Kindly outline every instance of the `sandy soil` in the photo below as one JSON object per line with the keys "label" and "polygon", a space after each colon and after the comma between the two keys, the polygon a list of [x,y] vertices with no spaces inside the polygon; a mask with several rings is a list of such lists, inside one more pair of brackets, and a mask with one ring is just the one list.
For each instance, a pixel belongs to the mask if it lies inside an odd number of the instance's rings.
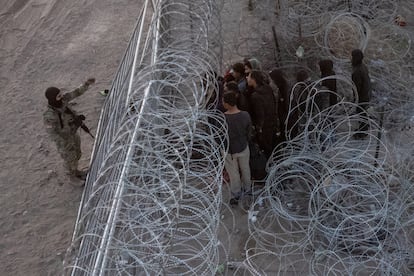
{"label": "sandy soil", "polygon": [[[48,86],[56,86],[68,91],[75,88],[90,76],[96,77],[97,82],[87,93],[76,100],[75,109],[87,116],[86,122],[95,133],[99,114],[104,98],[97,92],[109,86],[123,55],[140,8],[140,1],[128,0],[2,0],[0,8],[0,85],[1,89],[0,106],[1,129],[0,142],[0,236],[0,275],[57,275],[61,273],[62,259],[70,241],[82,191],[77,181],[73,182],[66,176],[61,159],[56,151],[55,145],[51,143],[43,127],[42,114],[46,107],[44,92]],[[87,168],[93,141],[86,133],[81,133],[83,155],[80,165]]]}
{"label": "sandy soil", "polygon": [[[84,95],[77,99],[74,108],[87,117],[87,124],[95,134],[100,109],[105,99],[97,92],[109,86],[115,73],[127,44],[143,1],[124,0],[2,0],[0,8],[0,85],[1,89],[0,106],[1,129],[0,142],[0,275],[60,275],[62,267],[62,260],[70,241],[82,191],[78,186],[80,182],[72,181],[66,176],[61,159],[46,134],[43,125],[42,114],[46,107],[44,91],[48,86],[56,86],[68,91],[75,88],[90,76],[96,77],[97,83]],[[238,61],[244,55],[253,52],[248,46],[242,46],[236,54],[232,45],[225,44],[226,58],[232,62]],[[93,141],[86,133],[81,133],[83,152],[81,165],[87,168]],[[232,253],[231,260],[240,260],[243,243],[247,234],[246,229],[242,229],[235,246],[241,248]],[[235,29],[241,24],[237,16],[227,28]],[[246,214],[241,210],[237,213],[241,221],[246,221]],[[231,37],[232,42],[238,44],[235,38]],[[248,1],[243,1],[244,8]]]}

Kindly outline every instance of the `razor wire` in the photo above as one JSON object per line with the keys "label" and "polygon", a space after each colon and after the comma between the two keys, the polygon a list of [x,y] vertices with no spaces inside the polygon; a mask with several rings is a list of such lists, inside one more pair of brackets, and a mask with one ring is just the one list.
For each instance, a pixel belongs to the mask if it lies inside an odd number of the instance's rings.
{"label": "razor wire", "polygon": [[[275,62],[289,77],[292,83],[294,73],[303,68],[315,79],[315,59],[332,58],[338,75],[330,77],[337,80],[338,88],[337,97],[341,100],[337,105],[322,110],[317,106],[317,94],[333,92],[321,89],[318,85],[322,80],[317,80],[304,90],[311,91],[304,101],[290,106],[290,113],[297,113],[301,105],[306,107],[297,120],[301,130],[300,135],[279,146],[268,162],[269,175],[263,192],[252,205],[248,214],[250,236],[245,246],[246,258],[235,265],[234,273],[240,275],[405,275],[412,274],[414,259],[412,252],[414,244],[412,229],[413,225],[412,150],[413,130],[411,65],[407,62],[412,58],[411,39],[409,33],[391,24],[397,10],[396,1],[364,1],[367,6],[357,8],[362,1],[349,1],[342,9],[338,1],[328,3],[301,1],[287,1],[280,3],[278,37],[281,48],[282,62]],[[373,95],[369,116],[363,119],[355,113],[357,98],[351,79],[342,76],[351,74],[349,59],[350,52],[356,48],[365,49],[365,59],[371,74]],[[368,136],[364,141],[355,140],[352,135],[362,119],[370,125]],[[296,54],[298,45],[305,48],[305,55],[299,58]]]}
{"label": "razor wire", "polygon": [[[239,59],[254,57],[261,61],[265,70],[272,69],[275,65],[282,66],[293,62],[305,64],[310,61],[312,63],[326,55],[343,60],[348,59],[349,51],[357,47],[366,49],[369,37],[370,27],[379,25],[389,28],[397,14],[398,1],[386,0],[377,1],[365,0],[345,1],[341,0],[331,1],[304,1],[266,0],[262,1],[250,0],[247,5],[233,5],[231,0],[226,2],[223,12],[224,36],[230,38],[225,40],[224,50],[224,54],[229,58],[223,62],[234,62]],[[383,39],[377,39],[379,43],[384,44]]]}
{"label": "razor wire", "polygon": [[269,174],[263,192],[250,208],[248,217],[250,237],[246,247],[246,258],[237,271],[246,275],[373,275],[409,275],[413,260],[412,249],[414,245],[412,229],[413,195],[411,167],[412,163],[404,164],[408,160],[395,160],[395,153],[388,150],[387,142],[379,139],[379,134],[384,132],[374,118],[363,118],[370,126],[370,132],[367,139],[360,141],[352,138],[352,127],[360,122],[362,118],[352,112],[356,108],[355,104],[343,101],[324,110],[319,110],[315,100],[319,91],[306,100],[306,108],[303,115],[307,118],[298,136],[278,148],[273,154],[268,163]]}
{"label": "razor wire", "polygon": [[[65,261],[66,273],[73,275],[157,275],[161,274],[190,275],[361,275],[408,275],[413,267],[413,232],[412,143],[413,139],[412,88],[412,66],[408,61],[413,57],[410,34],[391,24],[398,7],[397,2],[388,0],[376,1],[249,1],[249,6],[233,5],[234,1],[148,1],[141,15],[101,116],[98,139],[70,250]],[[239,215],[223,202],[222,175],[226,126],[222,117],[206,107],[216,100],[217,85],[215,72],[223,72],[222,65],[244,57],[257,57],[265,70],[278,67],[288,74],[290,82],[294,84],[293,75],[300,69],[305,69],[315,81],[303,90],[299,102],[291,94],[289,115],[300,114],[295,124],[301,132],[275,150],[267,165],[268,177],[262,194],[254,197],[245,223],[249,230],[242,262],[232,262],[232,246]],[[347,55],[355,48],[363,48],[373,83],[372,105],[366,118],[356,114],[358,97],[350,77],[351,70]],[[337,81],[339,103],[332,107],[320,106],[319,99],[331,93],[320,86],[316,63],[320,58],[332,58],[337,75],[329,77]],[[365,141],[356,140],[351,136],[361,121],[370,125]],[[146,42],[138,42],[138,37],[144,37]],[[222,51],[226,60],[220,60]]]}
{"label": "razor wire", "polygon": [[[219,1],[201,1],[146,1],[141,15],[101,116],[99,138],[95,145],[94,156],[73,238],[72,245],[67,254],[65,264],[67,275],[150,275],[167,274],[186,275],[214,273],[219,265],[219,254],[223,254],[216,233],[218,228],[221,199],[221,176],[226,148],[224,144],[226,127],[224,117],[207,106],[216,102],[217,86],[216,73],[219,69],[220,52],[219,41],[220,30]],[[145,44],[140,40],[146,34]]]}

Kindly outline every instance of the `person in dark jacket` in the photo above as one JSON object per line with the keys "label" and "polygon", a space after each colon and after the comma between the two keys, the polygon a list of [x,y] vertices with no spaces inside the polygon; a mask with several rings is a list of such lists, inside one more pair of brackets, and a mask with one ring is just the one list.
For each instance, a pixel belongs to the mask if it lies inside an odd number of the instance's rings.
{"label": "person in dark jacket", "polygon": [[[338,102],[336,92],[337,94],[337,86],[336,79],[332,78],[328,79],[326,79],[321,82],[321,85],[327,88],[328,90],[334,92],[329,94],[329,106],[335,105]],[[319,66],[321,74],[321,78],[323,78],[335,75],[335,73],[333,69],[333,64],[332,60],[326,59],[324,60],[320,60],[319,62]]]}
{"label": "person in dark jacket", "polygon": [[[285,142],[286,138],[285,127],[285,122],[288,116],[289,110],[290,100],[290,88],[287,79],[282,71],[278,69],[270,71],[270,77],[279,90],[278,105],[278,114],[280,125],[279,127],[281,131],[281,135],[280,140]],[[292,128],[293,124],[287,125],[288,131]],[[291,117],[295,111],[292,111],[292,114],[289,115]]]}
{"label": "person in dark jacket", "polygon": [[276,133],[280,131],[276,128],[279,125],[278,118],[276,98],[271,87],[264,82],[263,76],[260,71],[253,70],[247,77],[247,82],[249,86],[253,88],[253,92],[250,97],[252,122],[255,128],[257,142],[268,158],[272,153],[277,142]]}
{"label": "person in dark jacket", "polygon": [[[359,99],[357,111],[361,117],[366,118],[368,117],[367,111],[371,97],[371,81],[369,75],[368,69],[363,62],[364,55],[360,49],[355,49],[351,53],[352,57],[351,61],[353,69],[352,75],[352,79],[356,87]],[[366,131],[367,131],[369,127],[366,121],[362,119],[359,124],[359,127],[357,131],[353,136],[358,139],[364,139],[367,135]]]}

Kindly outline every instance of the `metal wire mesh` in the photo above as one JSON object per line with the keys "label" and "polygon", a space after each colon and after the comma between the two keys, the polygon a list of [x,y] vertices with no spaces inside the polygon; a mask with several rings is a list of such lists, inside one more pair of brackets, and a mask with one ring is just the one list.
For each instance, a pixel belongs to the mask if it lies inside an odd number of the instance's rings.
{"label": "metal wire mesh", "polygon": [[[411,91],[414,84],[410,33],[391,24],[399,4],[394,1],[252,1],[245,7],[233,1],[181,0],[145,1],[141,15],[102,112],[98,137],[71,247],[68,251],[65,264],[67,275],[212,275],[216,274],[235,275],[410,275],[413,264],[413,192],[412,183],[413,99]],[[287,73],[290,81],[299,69],[306,69],[314,81],[302,91],[307,91],[299,102],[291,96],[289,112],[300,114],[296,124],[300,131],[295,138],[287,127],[289,141],[276,148],[267,164],[268,176],[263,192],[253,197],[245,222],[223,201],[222,176],[226,126],[222,117],[207,107],[217,88],[215,72],[222,72],[223,63],[251,56],[258,57],[264,70],[277,67]],[[363,48],[373,83],[373,98],[368,117],[356,114],[358,97],[350,76],[349,52],[355,48]],[[337,81],[339,104],[322,109],[317,102],[318,97],[332,93],[321,86],[315,62],[322,58],[332,58],[337,75],[329,77]],[[246,224],[249,231],[244,247],[243,261],[232,261],[231,250],[238,223]],[[364,141],[353,139],[354,130],[362,120],[370,126]],[[303,47],[304,55],[297,54],[299,46]]]}
{"label": "metal wire mesh", "polygon": [[[221,174],[223,167],[224,142],[226,129],[222,116],[206,108],[207,102],[217,88],[215,72],[219,66],[220,52],[210,46],[218,43],[219,29],[210,29],[219,19],[218,3],[207,1],[146,1],[138,24],[101,116],[100,137],[96,144],[94,158],[79,216],[71,250],[67,253],[66,270],[70,275],[104,275],[175,274],[212,274],[218,265],[218,241],[216,233],[218,226],[218,213],[221,203]],[[146,43],[140,43],[144,27],[148,28],[146,32]]]}
{"label": "metal wire mesh", "polygon": [[[344,101],[321,111],[316,100],[318,93],[332,93],[319,87],[320,79],[306,87],[309,96],[300,104],[290,104],[290,113],[298,112],[299,106],[306,107],[299,116],[300,134],[278,148],[267,163],[269,175],[263,192],[249,209],[249,239],[246,243],[246,259],[236,265],[235,275],[412,275],[413,256],[412,209],[413,200],[411,154],[412,136],[412,98],[410,88],[413,84],[409,60],[412,55],[410,33],[390,24],[396,13],[396,2],[342,1],[319,2],[315,1],[280,1],[278,43],[282,45],[279,52],[279,68],[291,76],[300,69],[307,69],[313,79],[317,78],[315,64],[318,59],[329,58],[334,60],[337,76],[330,77],[337,80],[338,88],[337,96]],[[369,126],[368,137],[362,141],[353,139],[352,135],[362,118],[355,114],[357,94],[350,78],[349,54],[355,47],[364,50],[366,63],[370,69],[373,84],[373,98],[369,116],[363,119]],[[305,55],[299,58],[295,52],[299,46],[305,47]]]}

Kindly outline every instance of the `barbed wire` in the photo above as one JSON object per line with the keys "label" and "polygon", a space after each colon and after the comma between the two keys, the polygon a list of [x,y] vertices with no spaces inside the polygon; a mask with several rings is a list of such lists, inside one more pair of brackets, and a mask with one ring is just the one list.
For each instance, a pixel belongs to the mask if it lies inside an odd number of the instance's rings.
{"label": "barbed wire", "polygon": [[[413,99],[411,95],[413,66],[408,62],[413,56],[410,34],[392,24],[398,7],[395,1],[263,1],[250,1],[247,7],[233,1],[183,0],[146,1],[101,117],[99,132],[72,243],[65,260],[65,273],[72,275],[216,275],[356,275],[361,274],[408,275],[413,267],[413,214],[414,190],[412,186]],[[313,82],[292,85],[288,118],[297,118],[294,125],[299,131],[295,136],[289,124],[285,124],[288,141],[279,145],[267,163],[268,176],[263,191],[252,196],[244,216],[226,204],[226,187],[222,187],[222,173],[224,165],[226,126],[223,116],[211,109],[217,102],[217,73],[223,72],[222,53],[229,64],[248,56],[261,60],[263,70],[278,68],[286,73],[290,83],[296,83],[294,76],[298,70],[307,70]],[[352,82],[349,55],[354,48],[362,48],[373,82],[373,97],[368,116],[357,115],[358,95]],[[336,75],[320,79],[316,64],[322,57],[334,60]],[[237,229],[248,226],[241,261],[235,258],[234,241],[242,235]],[[369,124],[365,140],[355,140],[353,135],[361,122]],[[332,106],[321,106],[319,100],[334,93],[339,102]],[[320,84],[326,79],[336,79],[338,92],[329,91]]]}
{"label": "barbed wire", "polygon": [[[320,79],[305,88],[311,96],[301,103],[290,105],[290,114],[297,112],[301,104],[306,107],[298,119],[301,131],[299,135],[280,146],[268,162],[268,176],[265,189],[249,210],[249,227],[250,237],[246,245],[246,259],[238,264],[235,272],[244,275],[351,275],[378,273],[382,275],[410,275],[413,262],[412,250],[413,246],[412,225],[412,206],[413,190],[409,184],[412,178],[411,144],[412,138],[412,98],[409,87],[414,83],[406,75],[407,57],[412,55],[411,42],[408,33],[389,24],[395,13],[395,5],[388,5],[389,9],[374,9],[378,16],[370,19],[363,11],[356,9],[349,13],[318,6],[319,2],[312,2],[312,8],[302,1],[296,21],[291,21],[292,10],[279,12],[281,25],[288,28],[278,28],[282,41],[294,41],[289,50],[281,50],[282,59],[292,63],[296,59],[296,66],[281,65],[282,70],[292,77],[299,68],[313,71],[315,60],[327,57],[334,60],[337,76],[332,76],[338,83],[337,97],[344,101],[324,110],[318,109],[316,98],[318,93],[333,93],[319,88]],[[350,75],[349,54],[355,48],[365,49],[365,59],[369,66],[373,83],[373,97],[369,117],[363,119],[369,126],[368,137],[362,142],[351,137],[361,119],[355,112],[358,99],[351,80],[341,75]],[[299,59],[294,56],[299,45],[305,47],[305,56]],[[299,21],[308,28],[296,28]],[[288,1],[289,5],[294,5],[296,1]],[[306,39],[314,35],[317,40]]]}
{"label": "barbed wire", "polygon": [[249,253],[240,271],[246,270],[255,275],[274,273],[281,275],[332,275],[355,275],[359,273],[380,273],[384,275],[407,275],[413,258],[412,253],[413,242],[411,233],[412,221],[411,216],[413,189],[403,174],[410,174],[408,166],[400,166],[399,162],[391,162],[394,153],[389,153],[387,143],[380,140],[375,132],[382,133],[383,131],[374,120],[366,118],[371,131],[367,139],[362,142],[352,139],[350,125],[354,125],[361,119],[356,116],[330,116],[330,114],[343,114],[356,108],[353,103],[342,102],[309,118],[300,135],[285,144],[275,151],[268,164],[269,174],[264,191],[249,210],[249,229],[251,234],[249,243],[255,245],[248,248]]}
{"label": "barbed wire", "polygon": [[[92,168],[97,170],[90,173],[87,185],[89,189],[84,197],[83,207],[77,222],[78,227],[73,240],[73,245],[66,258],[66,271],[72,275],[154,275],[163,274],[174,275],[214,274],[219,264],[219,254],[225,254],[225,250],[221,250],[217,234],[220,218],[222,172],[224,160],[226,129],[223,116],[208,108],[208,103],[214,104],[217,100],[213,92],[218,90],[215,72],[219,70],[220,52],[209,47],[217,42],[219,31],[208,30],[219,17],[218,3],[210,1],[154,1],[152,13],[144,13],[144,17],[153,17],[146,32],[153,44],[140,47],[147,51],[140,64],[124,59],[129,71],[124,82],[110,91],[111,108],[117,116],[116,127],[110,126],[114,123],[112,118],[107,119],[105,128],[100,132],[100,136],[112,136],[97,151]],[[123,90],[125,83],[129,83],[129,91]],[[140,60],[136,50],[134,60]]]}

